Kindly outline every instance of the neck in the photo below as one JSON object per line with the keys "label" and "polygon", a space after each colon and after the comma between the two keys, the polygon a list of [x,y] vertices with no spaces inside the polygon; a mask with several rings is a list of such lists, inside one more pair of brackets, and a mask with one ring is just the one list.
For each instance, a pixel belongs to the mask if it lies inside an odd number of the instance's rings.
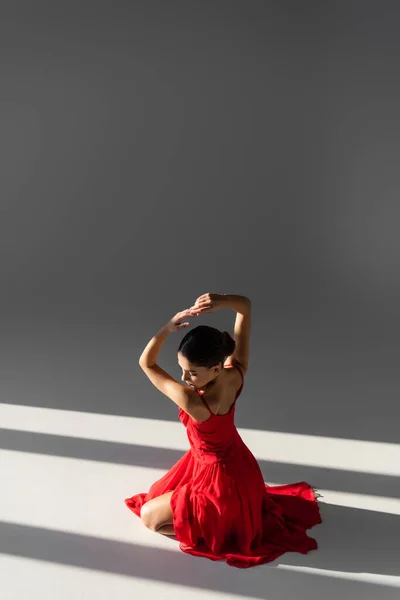
{"label": "neck", "polygon": [[214,388],[218,386],[220,378],[220,373],[216,378],[212,380],[203,386],[202,385],[201,390],[209,390]]}

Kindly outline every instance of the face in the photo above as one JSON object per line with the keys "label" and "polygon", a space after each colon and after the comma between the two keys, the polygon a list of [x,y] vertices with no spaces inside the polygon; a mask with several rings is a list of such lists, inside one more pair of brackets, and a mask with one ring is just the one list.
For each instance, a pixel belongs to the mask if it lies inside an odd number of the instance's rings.
{"label": "face", "polygon": [[201,388],[215,379],[219,374],[221,370],[220,366],[209,368],[197,366],[191,363],[178,351],[178,363],[182,371],[182,381],[194,388]]}

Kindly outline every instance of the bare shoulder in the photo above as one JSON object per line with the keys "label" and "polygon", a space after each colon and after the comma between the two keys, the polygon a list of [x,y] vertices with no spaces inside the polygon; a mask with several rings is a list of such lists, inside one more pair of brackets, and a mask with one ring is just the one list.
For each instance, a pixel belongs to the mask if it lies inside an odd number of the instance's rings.
{"label": "bare shoulder", "polygon": [[[206,400],[209,408],[214,412],[218,407],[222,407],[223,413],[228,412],[234,399],[242,384],[242,377],[236,365],[240,368],[240,365],[224,362],[224,369],[225,384],[223,392],[220,391],[217,398],[213,393],[208,393]],[[188,390],[190,401],[185,411],[194,421],[199,422],[207,421],[210,417],[210,413],[198,392],[192,390]],[[242,372],[245,370],[242,367]]]}
{"label": "bare shoulder", "polygon": [[242,378],[240,374],[240,372],[242,373],[243,377],[245,377],[247,370],[247,368],[234,358],[230,357],[228,357],[225,362],[224,364],[224,368],[225,368],[227,372],[230,371],[232,372],[232,379],[239,380],[240,380],[241,383]]}
{"label": "bare shoulder", "polygon": [[194,421],[199,422],[204,422],[209,417],[209,413],[206,408],[200,396],[197,392],[192,390],[188,390],[189,402],[187,407],[185,411]]}

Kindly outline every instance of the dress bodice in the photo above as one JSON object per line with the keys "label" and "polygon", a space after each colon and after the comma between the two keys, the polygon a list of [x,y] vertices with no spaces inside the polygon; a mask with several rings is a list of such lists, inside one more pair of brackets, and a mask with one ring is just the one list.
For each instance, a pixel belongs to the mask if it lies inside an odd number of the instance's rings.
{"label": "dress bodice", "polygon": [[236,401],[240,394],[243,388],[243,373],[238,369],[242,377],[242,384],[228,413],[220,415],[214,414],[209,407],[205,399],[199,391],[198,392],[203,402],[210,412],[209,418],[205,421],[201,422],[197,422],[187,413],[183,409],[179,408],[179,418],[186,428],[188,438],[192,453],[197,459],[207,463],[219,461],[231,454],[238,443],[242,441],[235,425],[234,420]]}

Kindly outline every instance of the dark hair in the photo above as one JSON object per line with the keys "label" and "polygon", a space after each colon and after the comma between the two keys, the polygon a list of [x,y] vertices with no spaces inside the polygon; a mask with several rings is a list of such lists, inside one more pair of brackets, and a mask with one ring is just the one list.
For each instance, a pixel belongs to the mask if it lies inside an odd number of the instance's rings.
{"label": "dark hair", "polygon": [[187,333],[181,341],[179,345],[178,351],[194,365],[209,368],[224,362],[226,358],[234,352],[236,345],[235,341],[227,331],[222,332],[213,327],[203,325],[196,327]]}

